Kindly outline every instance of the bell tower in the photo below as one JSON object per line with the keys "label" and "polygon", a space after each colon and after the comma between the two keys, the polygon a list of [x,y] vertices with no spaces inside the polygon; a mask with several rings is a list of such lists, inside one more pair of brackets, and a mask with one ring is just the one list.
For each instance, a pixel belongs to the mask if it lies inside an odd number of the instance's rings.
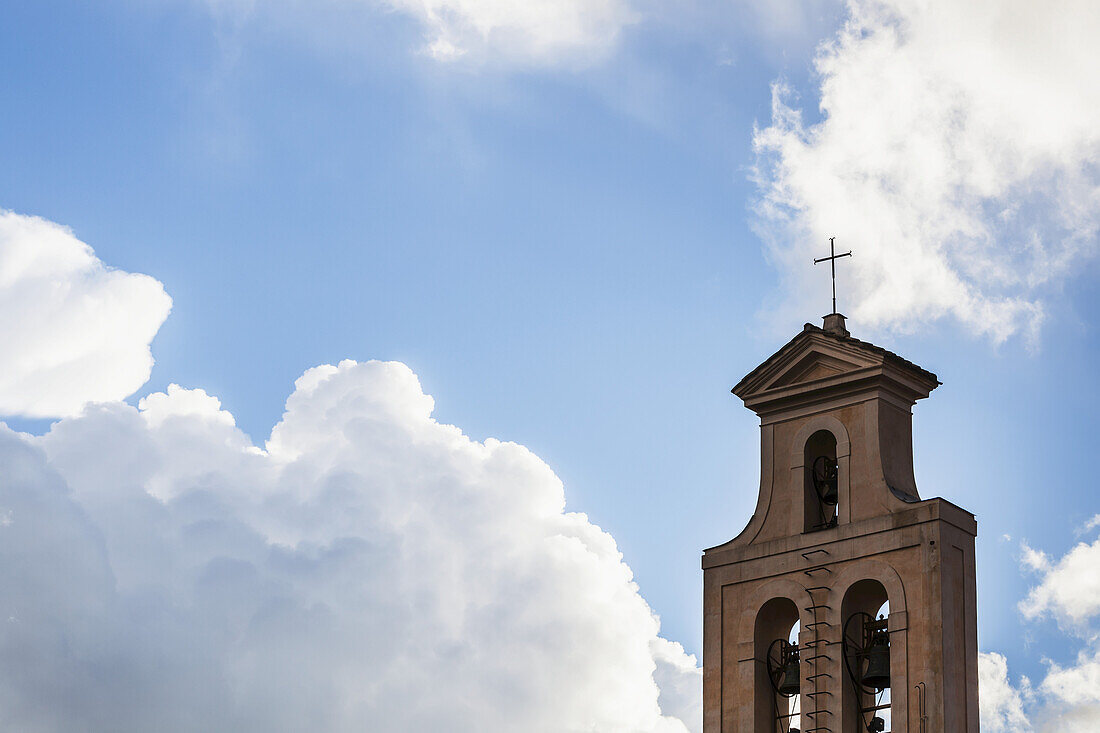
{"label": "bell tower", "polygon": [[730,541],[704,551],[704,733],[977,733],[979,727],[974,539],[977,531],[974,515],[941,498],[921,499],[913,475],[912,406],[939,385],[936,375],[884,349],[851,337],[841,314],[826,315],[823,328],[810,325],[741,380],[732,390],[761,420],[761,481],[756,509],[746,527]]}

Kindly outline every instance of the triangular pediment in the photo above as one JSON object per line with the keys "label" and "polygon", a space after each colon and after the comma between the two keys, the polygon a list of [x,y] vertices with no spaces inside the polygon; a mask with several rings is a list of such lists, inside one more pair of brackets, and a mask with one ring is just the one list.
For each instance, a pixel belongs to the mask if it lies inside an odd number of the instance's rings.
{"label": "triangular pediment", "polygon": [[809,382],[835,376],[871,365],[873,362],[861,362],[848,358],[841,358],[833,353],[828,353],[811,347],[809,351],[789,364],[766,381],[764,388],[768,389]]}
{"label": "triangular pediment", "polygon": [[768,395],[788,393],[792,388],[801,391],[802,384],[811,387],[819,384],[824,387],[847,378],[858,379],[866,376],[869,370],[882,370],[889,364],[892,370],[908,374],[907,380],[915,380],[912,385],[925,395],[938,384],[935,375],[881,348],[848,336],[846,331],[840,334],[806,324],[804,330],[741,380],[732,391],[743,399],[755,401]]}

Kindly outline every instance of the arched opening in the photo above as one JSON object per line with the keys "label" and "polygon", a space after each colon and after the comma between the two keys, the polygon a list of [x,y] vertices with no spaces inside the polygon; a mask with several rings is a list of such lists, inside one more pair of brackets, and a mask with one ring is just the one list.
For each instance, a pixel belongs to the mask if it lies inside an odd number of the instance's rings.
{"label": "arched opening", "polygon": [[835,527],[837,523],[839,504],[839,468],[837,458],[837,439],[829,430],[819,430],[810,436],[804,447],[805,499],[804,524],[804,533]]}
{"label": "arched opening", "polygon": [[796,733],[800,730],[799,715],[801,700],[801,666],[798,645],[799,620],[798,607],[792,600],[785,598],[773,598],[763,605],[755,620],[754,647],[756,660],[754,718],[754,733]]}
{"label": "arched opening", "polygon": [[891,680],[889,618],[889,602],[886,590],[877,580],[862,580],[850,586],[842,603],[842,654],[843,660],[842,709],[843,733],[889,733],[892,729],[891,702]]}

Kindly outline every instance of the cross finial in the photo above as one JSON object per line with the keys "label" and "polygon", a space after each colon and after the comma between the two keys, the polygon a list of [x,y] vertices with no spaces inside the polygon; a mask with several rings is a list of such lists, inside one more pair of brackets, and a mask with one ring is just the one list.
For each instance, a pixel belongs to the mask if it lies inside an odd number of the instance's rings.
{"label": "cross finial", "polygon": [[831,266],[832,284],[832,313],[837,313],[836,300],[835,273],[835,261],[840,258],[853,255],[851,251],[846,252],[839,255],[835,253],[835,237],[830,237],[830,256],[821,258],[814,259],[815,265],[821,262],[829,261]]}

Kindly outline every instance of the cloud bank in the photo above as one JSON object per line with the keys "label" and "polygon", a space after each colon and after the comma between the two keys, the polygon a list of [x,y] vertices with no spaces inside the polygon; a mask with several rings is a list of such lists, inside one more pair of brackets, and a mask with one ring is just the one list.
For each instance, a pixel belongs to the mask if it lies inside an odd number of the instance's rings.
{"label": "cloud bank", "polygon": [[61,420],[42,438],[0,430],[0,619],[0,710],[7,727],[24,731],[365,730],[698,732],[700,672],[693,657],[659,636],[659,621],[640,595],[613,539],[580,514],[566,512],[562,484],[547,465],[520,445],[489,439],[482,444],[431,418],[434,402],[402,363],[347,362],[310,369],[297,381],[283,417],[263,447],[253,445],[214,396],[174,385],[131,406],[119,402],[91,406],[80,416]]}
{"label": "cloud bank", "polygon": [[827,278],[810,265],[827,250],[829,235],[856,255],[843,263],[841,310],[872,327],[909,330],[936,319],[951,318],[999,343],[1016,333],[1035,334],[1044,315],[1044,294],[1057,287],[1082,261],[1095,255],[1100,214],[1100,57],[1094,51],[1100,27],[1100,6],[1087,0],[1038,4],[1026,0],[959,2],[951,0],[849,0],[849,18],[836,38],[822,45],[815,62],[820,81],[820,122],[807,122],[788,86],[775,84],[771,123],[755,133],[758,226],[784,281],[785,319],[827,306]]}
{"label": "cloud bank", "polygon": [[0,314],[0,344],[0,415],[51,417],[76,414],[87,401],[116,401],[133,393],[147,381],[153,364],[150,343],[169,312],[172,302],[159,282],[150,277],[109,268],[67,228],[43,219],[0,210]]}

